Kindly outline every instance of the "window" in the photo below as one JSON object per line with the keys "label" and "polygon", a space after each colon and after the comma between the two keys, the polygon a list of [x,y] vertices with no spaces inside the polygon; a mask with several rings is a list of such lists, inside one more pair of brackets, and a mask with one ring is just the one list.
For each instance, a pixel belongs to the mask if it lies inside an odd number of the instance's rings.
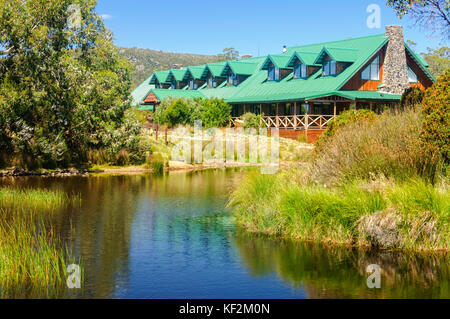
{"label": "window", "polygon": [[170,90],[171,89],[176,89],[176,82],[171,82]]}
{"label": "window", "polygon": [[336,75],[336,61],[332,60],[330,60],[325,63],[323,67],[323,71],[325,76],[332,75]]}
{"label": "window", "polygon": [[238,85],[238,81],[237,76],[236,74],[231,74],[230,76],[229,74],[228,80],[228,84],[232,85],[236,85],[234,86]]}
{"label": "window", "polygon": [[408,66],[408,73],[409,83],[417,83],[418,81],[418,77],[414,71]]}
{"label": "window", "polygon": [[268,79],[274,81],[279,81],[280,79],[280,69],[276,67],[272,66],[273,67],[269,67],[268,72]]}
{"label": "window", "polygon": [[294,69],[294,77],[297,78],[307,78],[307,66],[304,64],[297,64]]}
{"label": "window", "polygon": [[189,83],[189,89],[194,90],[196,90],[198,87],[197,83],[193,80],[190,80]]}
{"label": "window", "polygon": [[378,81],[380,80],[380,56],[378,56],[362,71],[361,76],[362,81],[363,80],[367,80]]}

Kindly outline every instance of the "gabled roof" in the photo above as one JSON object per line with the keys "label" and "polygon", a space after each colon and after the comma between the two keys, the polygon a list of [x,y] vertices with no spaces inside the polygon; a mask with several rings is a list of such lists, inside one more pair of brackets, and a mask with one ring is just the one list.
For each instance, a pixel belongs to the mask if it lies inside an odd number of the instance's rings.
{"label": "gabled roof", "polygon": [[356,59],[358,55],[358,50],[353,48],[345,48],[333,47],[325,46],[317,57],[315,61],[315,64],[321,64],[326,56],[328,56],[335,61],[340,62],[355,62]]}
{"label": "gabled roof", "polygon": [[414,52],[408,45],[409,44],[405,43],[406,51],[406,52],[416,63],[419,67],[427,76],[432,82],[436,82],[436,79],[434,75],[429,71],[428,66],[429,66],[427,62],[419,55]]}
{"label": "gabled roof", "polygon": [[206,72],[209,71],[215,77],[220,77],[222,76],[222,72],[226,64],[226,62],[219,62],[217,63],[211,63],[206,65]]}
{"label": "gabled roof", "polygon": [[223,77],[230,69],[234,74],[243,75],[252,75],[255,71],[258,65],[258,63],[251,62],[249,61],[250,59],[243,61],[237,61],[233,60],[231,61],[227,61],[227,62],[222,72]]}
{"label": "gabled roof", "polygon": [[137,87],[135,88],[131,94],[132,100],[133,105],[140,105],[141,103],[145,98],[148,94],[151,89],[154,88],[154,85],[150,84],[150,79],[151,79],[153,75],[152,75],[143,82]]}
{"label": "gabled roof", "polygon": [[262,66],[261,70],[267,70],[270,64],[272,64],[276,67],[282,69],[288,69],[292,68],[288,66],[288,63],[291,57],[290,56],[285,54],[280,54],[282,55],[268,55]]}
{"label": "gabled roof", "polygon": [[[203,86],[197,90],[186,91],[182,90],[154,90],[160,100],[169,97],[201,97],[222,98],[232,104],[249,103],[272,103],[286,101],[298,101],[337,94],[350,100],[367,99],[385,101],[399,100],[399,95],[385,94],[375,91],[345,91],[340,89],[366,65],[368,61],[374,58],[389,41],[384,33],[369,36],[322,43],[298,46],[287,48],[287,53],[283,54],[250,58],[242,60],[217,63],[188,68],[192,70],[203,68],[202,76],[205,70],[225,76],[230,69],[234,74],[248,75],[247,79],[237,86],[229,86],[224,82],[216,88],[210,88]],[[270,61],[275,64],[292,66],[296,58],[308,65],[315,65],[316,59],[326,53],[337,61],[352,63],[336,76],[323,76],[320,69],[306,79],[293,78],[292,72],[280,81],[267,81],[267,71],[263,69],[266,62]],[[419,66],[428,76],[432,76],[423,61],[411,50],[406,46],[407,53],[416,61]],[[133,96],[144,95],[148,93],[149,83],[144,83],[133,92]],[[135,99],[142,101],[139,97]]]}
{"label": "gabled roof", "polygon": [[158,81],[160,83],[168,83],[168,78],[170,71],[160,71],[153,73],[153,74],[150,78],[150,84],[154,84]]}
{"label": "gabled roof", "polygon": [[298,60],[303,64],[310,66],[321,66],[317,64],[315,64],[315,61],[319,53],[309,52],[295,51],[293,55],[290,58],[287,64],[289,67],[293,67],[296,60]]}
{"label": "gabled roof", "polygon": [[176,81],[181,82],[185,79],[185,77],[187,70],[185,69],[172,69],[171,68],[169,78],[171,74],[172,75]]}
{"label": "gabled roof", "polygon": [[198,66],[194,66],[188,67],[187,71],[187,75],[188,74],[192,75],[193,79],[198,80],[204,79],[204,72],[206,65],[202,65]]}

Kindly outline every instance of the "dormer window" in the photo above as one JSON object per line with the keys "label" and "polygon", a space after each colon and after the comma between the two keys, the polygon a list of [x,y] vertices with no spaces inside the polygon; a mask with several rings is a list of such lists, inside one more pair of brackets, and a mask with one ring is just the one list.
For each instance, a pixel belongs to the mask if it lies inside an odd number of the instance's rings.
{"label": "dormer window", "polygon": [[380,57],[379,55],[362,71],[361,75],[361,79],[364,80],[379,81],[380,79]]}
{"label": "dormer window", "polygon": [[229,75],[228,78],[228,84],[230,85],[234,85],[234,86],[238,85],[238,82],[237,75],[233,73],[234,74]]}
{"label": "dormer window", "polygon": [[297,78],[307,78],[307,66],[304,64],[296,64],[294,68],[294,77]]}
{"label": "dormer window", "polygon": [[190,80],[189,83],[189,89],[192,90],[196,90],[198,87],[197,83],[193,80]]}
{"label": "dormer window", "polygon": [[408,66],[408,75],[409,83],[417,83],[418,81],[418,77],[416,73],[409,67],[411,66]]}
{"label": "dormer window", "polygon": [[334,75],[336,75],[337,71],[337,67],[336,61],[332,60],[328,60],[330,61],[326,61],[323,66],[323,72],[325,76]]}
{"label": "dormer window", "polygon": [[278,67],[272,66],[268,68],[268,79],[272,81],[279,81],[280,79],[280,69]]}
{"label": "dormer window", "polygon": [[208,79],[208,87],[216,88],[217,86],[217,81],[215,77],[211,77],[209,78]]}

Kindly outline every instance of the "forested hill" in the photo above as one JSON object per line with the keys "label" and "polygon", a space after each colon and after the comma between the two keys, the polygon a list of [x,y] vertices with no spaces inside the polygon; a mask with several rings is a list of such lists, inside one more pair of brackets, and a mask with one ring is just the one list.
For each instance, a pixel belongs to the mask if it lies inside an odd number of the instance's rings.
{"label": "forested hill", "polygon": [[174,53],[162,51],[136,48],[126,48],[120,47],[119,51],[121,55],[129,60],[136,67],[136,73],[133,82],[133,89],[152,74],[154,71],[163,70],[184,66],[197,65],[206,63],[215,62],[218,60],[218,56],[212,56],[195,54],[179,53]]}

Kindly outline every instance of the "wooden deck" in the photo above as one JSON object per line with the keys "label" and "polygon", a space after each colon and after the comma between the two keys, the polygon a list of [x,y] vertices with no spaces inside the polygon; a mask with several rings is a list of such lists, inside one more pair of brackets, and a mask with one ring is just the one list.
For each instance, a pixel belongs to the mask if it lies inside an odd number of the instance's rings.
{"label": "wooden deck", "polygon": [[[265,116],[261,118],[261,127],[274,128],[296,130],[301,130],[326,129],[329,122],[337,117],[333,115],[290,115],[288,116]],[[231,118],[231,127],[238,127],[243,125],[243,122],[238,118]]]}

